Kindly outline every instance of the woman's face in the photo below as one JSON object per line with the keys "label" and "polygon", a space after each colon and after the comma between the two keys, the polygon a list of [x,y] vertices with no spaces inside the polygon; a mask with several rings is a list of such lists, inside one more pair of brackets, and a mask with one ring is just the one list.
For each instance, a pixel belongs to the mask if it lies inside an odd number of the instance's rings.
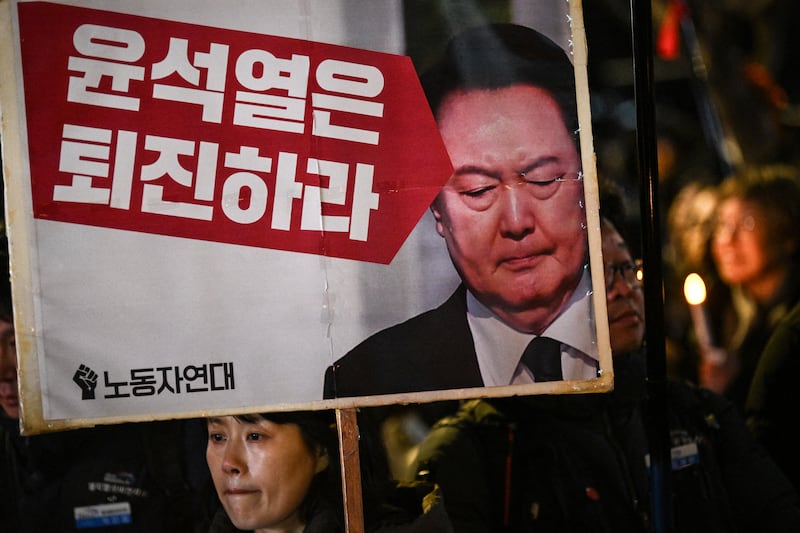
{"label": "woman's face", "polygon": [[724,282],[734,285],[746,284],[756,281],[775,266],[776,261],[775,246],[769,244],[766,222],[761,209],[758,205],[738,198],[730,198],[723,201],[720,205],[716,224],[712,240],[712,253],[721,278]]}
{"label": "woman's face", "polygon": [[17,359],[14,328],[12,324],[4,320],[0,320],[0,407],[9,418],[19,418],[20,412],[17,377]]}
{"label": "woman's face", "polygon": [[313,477],[327,467],[328,461],[327,454],[309,449],[302,437],[300,427],[294,423],[278,424],[262,419],[252,423],[237,420],[233,415],[208,419],[208,441],[206,457],[216,490],[226,512],[233,523],[238,529],[264,531],[302,531],[303,525],[298,514],[298,509],[306,496]]}

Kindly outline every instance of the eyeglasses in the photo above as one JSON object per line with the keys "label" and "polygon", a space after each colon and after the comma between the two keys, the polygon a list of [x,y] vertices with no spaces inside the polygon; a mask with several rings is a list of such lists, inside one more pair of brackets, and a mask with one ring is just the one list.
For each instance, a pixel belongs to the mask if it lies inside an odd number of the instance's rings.
{"label": "eyeglasses", "polygon": [[541,175],[541,173],[534,171],[529,172],[520,172],[519,177],[531,186],[532,195],[538,199],[546,199],[553,195],[557,190],[562,182],[571,181],[580,181],[584,178],[582,171],[572,172],[567,172],[556,176],[548,175]]}
{"label": "eyeglasses", "polygon": [[756,222],[753,215],[747,215],[738,220],[721,220],[716,223],[713,232],[713,236],[718,239],[727,239],[732,238],[737,235],[742,231],[747,232],[751,232],[755,230]]}
{"label": "eyeglasses", "polygon": [[643,282],[643,275],[642,260],[637,260],[614,264],[608,264],[604,265],[605,284],[607,288],[612,286],[614,282],[616,274],[619,273],[623,280],[631,287],[638,287]]}

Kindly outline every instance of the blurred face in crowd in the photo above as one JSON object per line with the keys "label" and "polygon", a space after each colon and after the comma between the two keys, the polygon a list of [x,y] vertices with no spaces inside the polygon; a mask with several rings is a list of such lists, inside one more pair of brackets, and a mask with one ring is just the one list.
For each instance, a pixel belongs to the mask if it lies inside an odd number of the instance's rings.
{"label": "blurred face in crowd", "polygon": [[670,236],[675,242],[676,252],[684,263],[691,269],[701,268],[706,260],[708,251],[708,245],[713,227],[714,212],[717,202],[716,192],[710,187],[702,187],[695,184],[689,184],[683,189],[670,207],[668,220]]}
{"label": "blurred face in crowd", "polygon": [[19,402],[17,376],[17,358],[14,328],[12,323],[0,319],[0,406],[7,416],[11,418],[19,418]]}
{"label": "blurred face in crowd", "polygon": [[726,283],[736,285],[746,285],[756,283],[761,279],[772,274],[777,268],[781,268],[782,258],[778,251],[779,246],[771,245],[761,206],[757,204],[733,197],[725,200],[720,204],[717,216],[717,220],[712,240],[712,254],[721,278]]}
{"label": "blurred face in crowd", "polygon": [[624,353],[639,349],[643,344],[645,332],[644,309],[644,297],[640,282],[635,275],[638,270],[626,243],[611,223],[604,220],[601,225],[602,235],[602,251],[606,281],[607,310],[608,316],[611,348],[613,353]]}
{"label": "blurred face in crowd", "polygon": [[208,419],[208,431],[207,460],[218,495],[229,518],[238,529],[266,532],[279,531],[302,531],[304,526],[297,511],[306,496],[314,476],[327,467],[328,457],[324,452],[310,449],[304,440],[299,425],[291,423],[280,424],[259,418],[254,423],[241,421],[232,416]]}
{"label": "blurred face in crowd", "polygon": [[579,282],[588,251],[579,155],[571,134],[566,127],[557,103],[545,90],[527,85],[514,85],[503,89],[458,91],[445,97],[437,113],[440,131],[455,171],[432,205],[438,231],[444,238],[453,263],[470,291],[507,324],[521,331],[540,333],[555,319]]}

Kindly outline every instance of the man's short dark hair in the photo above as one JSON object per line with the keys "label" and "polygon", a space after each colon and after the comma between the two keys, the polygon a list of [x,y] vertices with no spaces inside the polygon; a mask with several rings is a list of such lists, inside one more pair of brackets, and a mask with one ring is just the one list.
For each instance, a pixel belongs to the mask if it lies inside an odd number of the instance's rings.
{"label": "man's short dark hair", "polygon": [[528,27],[506,23],[499,23],[467,29],[450,40],[440,60],[421,75],[421,82],[434,115],[438,115],[439,107],[446,96],[454,91],[482,89],[498,89],[520,84],[532,85],[548,91],[558,104],[569,133],[577,134],[578,128],[574,66],[562,48],[540,33]]}
{"label": "man's short dark hair", "polygon": [[599,196],[599,210],[600,218],[611,223],[626,243],[632,254],[637,255],[641,247],[641,239],[638,220],[629,210],[622,187],[616,181],[600,178],[598,182]]}

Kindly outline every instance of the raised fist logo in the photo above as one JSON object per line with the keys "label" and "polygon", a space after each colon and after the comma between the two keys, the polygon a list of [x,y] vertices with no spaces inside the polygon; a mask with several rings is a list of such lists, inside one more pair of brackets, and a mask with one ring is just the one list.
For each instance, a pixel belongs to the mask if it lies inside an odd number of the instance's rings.
{"label": "raised fist logo", "polygon": [[95,391],[98,379],[98,375],[92,369],[82,363],[73,376],[73,381],[82,389],[82,400],[91,400],[95,399]]}

